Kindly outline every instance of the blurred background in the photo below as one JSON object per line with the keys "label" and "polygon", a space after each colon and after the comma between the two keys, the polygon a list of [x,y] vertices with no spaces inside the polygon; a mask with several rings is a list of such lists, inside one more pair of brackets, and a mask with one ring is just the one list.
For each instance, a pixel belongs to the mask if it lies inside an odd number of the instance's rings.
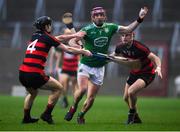
{"label": "blurred background", "polygon": [[[127,25],[137,19],[140,8],[146,6],[149,8],[149,12],[144,21],[136,30],[136,39],[144,43],[157,55],[161,58],[162,62],[163,79],[162,80],[157,77],[153,83],[149,87],[143,91],[142,95],[145,96],[174,97],[178,97],[180,94],[180,32],[180,0],[106,0],[0,0],[0,73],[0,94],[13,95],[23,95],[24,92],[18,80],[18,69],[22,61],[27,44],[26,43],[30,38],[35,29],[32,26],[33,21],[38,17],[44,15],[50,16],[54,20],[53,27],[53,35],[61,34],[64,27],[64,25],[61,21],[61,16],[66,12],[73,12],[74,25],[77,30],[91,22],[90,15],[91,9],[96,6],[101,6],[105,8],[107,13],[108,22],[113,22],[122,25]],[[106,74],[103,87],[101,89],[99,94],[104,95],[122,95],[123,90],[128,74],[129,69],[121,65],[113,63],[109,63],[106,67]],[[113,52],[115,45],[119,43],[119,36],[115,35],[112,39],[110,50],[109,52]]]}

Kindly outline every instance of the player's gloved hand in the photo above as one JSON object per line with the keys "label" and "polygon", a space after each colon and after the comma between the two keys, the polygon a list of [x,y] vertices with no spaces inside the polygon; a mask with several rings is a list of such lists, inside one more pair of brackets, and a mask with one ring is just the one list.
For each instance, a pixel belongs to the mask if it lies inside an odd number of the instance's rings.
{"label": "player's gloved hand", "polygon": [[145,17],[148,11],[148,8],[147,7],[143,7],[143,9],[142,7],[139,13],[139,18],[142,19]]}

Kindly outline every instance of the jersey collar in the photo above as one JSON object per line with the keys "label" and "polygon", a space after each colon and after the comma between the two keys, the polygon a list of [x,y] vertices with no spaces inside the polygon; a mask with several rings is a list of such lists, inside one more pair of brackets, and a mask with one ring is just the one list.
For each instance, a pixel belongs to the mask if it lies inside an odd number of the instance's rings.
{"label": "jersey collar", "polygon": [[98,27],[93,21],[93,25],[97,28],[103,28],[105,25],[105,21],[101,27]]}

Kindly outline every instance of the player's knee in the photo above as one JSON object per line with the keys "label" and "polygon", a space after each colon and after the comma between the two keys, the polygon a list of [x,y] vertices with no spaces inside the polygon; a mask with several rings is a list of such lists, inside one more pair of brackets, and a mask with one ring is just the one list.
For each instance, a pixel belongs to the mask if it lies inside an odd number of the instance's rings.
{"label": "player's knee", "polygon": [[123,96],[123,99],[126,103],[128,100],[128,96]]}
{"label": "player's knee", "polygon": [[65,90],[62,84],[59,83],[56,89],[57,92],[64,92]]}
{"label": "player's knee", "polygon": [[135,93],[133,89],[128,89],[128,96],[130,96],[130,97],[135,95]]}
{"label": "player's knee", "polygon": [[59,87],[53,88],[51,90],[52,92],[60,95],[60,94],[64,93],[64,91],[63,87],[57,86]]}
{"label": "player's knee", "polygon": [[35,94],[29,94],[30,98],[34,98],[38,95],[34,93]]}
{"label": "player's knee", "polygon": [[38,93],[38,90],[33,89],[29,89],[26,91],[28,91],[31,97],[36,97]]}

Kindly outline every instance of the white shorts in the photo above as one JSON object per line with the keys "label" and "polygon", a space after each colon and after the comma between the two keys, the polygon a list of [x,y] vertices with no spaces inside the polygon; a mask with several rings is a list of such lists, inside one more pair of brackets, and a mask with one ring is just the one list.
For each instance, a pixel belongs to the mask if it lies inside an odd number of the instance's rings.
{"label": "white shorts", "polygon": [[103,84],[104,74],[105,69],[104,65],[103,67],[96,67],[98,68],[94,67],[90,67],[84,64],[79,64],[78,73],[78,79],[79,77],[79,76],[84,75],[82,76],[87,76],[91,81],[93,83],[97,85],[101,85]]}

